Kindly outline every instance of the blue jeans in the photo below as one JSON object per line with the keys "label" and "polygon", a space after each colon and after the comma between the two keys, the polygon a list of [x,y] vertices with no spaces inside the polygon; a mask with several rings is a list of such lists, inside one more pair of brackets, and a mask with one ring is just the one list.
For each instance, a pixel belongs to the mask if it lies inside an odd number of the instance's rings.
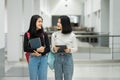
{"label": "blue jeans", "polygon": [[45,54],[44,56],[38,57],[34,56],[30,56],[29,66],[29,70],[30,80],[47,80],[47,65],[48,67],[47,62],[47,57]]}
{"label": "blue jeans", "polygon": [[72,80],[73,72],[73,63],[72,54],[70,53],[55,53],[55,65],[54,63],[55,71],[55,80],[63,80],[64,77],[64,80]]}

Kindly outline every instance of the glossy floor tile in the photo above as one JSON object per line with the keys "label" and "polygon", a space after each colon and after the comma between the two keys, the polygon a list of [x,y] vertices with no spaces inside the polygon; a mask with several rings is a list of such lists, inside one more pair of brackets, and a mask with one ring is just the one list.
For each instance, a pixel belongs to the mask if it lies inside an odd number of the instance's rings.
{"label": "glossy floor tile", "polygon": [[[74,71],[73,80],[120,80],[120,63],[118,62],[101,62],[95,63],[97,62],[93,63],[95,62],[90,63],[92,62],[84,62],[80,61],[78,62],[74,62]],[[28,68],[28,64],[25,62],[8,62],[10,63],[6,63],[5,73],[5,77],[1,80],[29,80]],[[48,80],[55,80],[54,77],[54,71],[51,71],[48,67]]]}

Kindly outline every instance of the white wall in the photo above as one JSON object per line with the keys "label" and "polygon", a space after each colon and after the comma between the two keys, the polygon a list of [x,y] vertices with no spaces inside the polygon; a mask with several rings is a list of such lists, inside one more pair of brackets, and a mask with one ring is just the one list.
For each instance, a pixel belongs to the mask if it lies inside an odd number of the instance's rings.
{"label": "white wall", "polygon": [[[8,54],[8,61],[20,61],[18,60],[24,57],[23,48],[23,37],[22,35],[28,30],[30,22],[31,16],[37,14],[39,15],[40,13],[40,0],[22,0],[18,1],[14,0],[8,0],[7,3],[7,12],[8,20],[7,18],[8,22],[7,20],[8,24],[8,27],[7,25],[8,29],[7,28],[8,32],[8,37],[7,44],[8,42],[7,46],[8,50],[7,48]],[[14,2],[14,6],[13,4]]]}
{"label": "white wall", "polygon": [[[82,15],[83,13],[83,2],[82,1],[84,0],[80,1],[82,0],[75,0],[77,1],[71,0],[40,0],[40,15],[42,16],[44,21],[43,24],[44,27],[51,27],[52,19],[51,21],[51,16],[54,15]],[[65,7],[66,3],[68,6],[69,7]]]}
{"label": "white wall", "polygon": [[48,0],[40,0],[40,13],[41,11],[40,15],[42,16],[43,20],[43,26],[44,28],[49,27],[51,27],[51,17],[50,8],[50,4]]}
{"label": "white wall", "polygon": [[98,11],[100,8],[101,10],[101,3],[100,5],[101,1],[102,0],[91,0],[94,2],[92,4],[93,8],[93,12]]}
{"label": "white wall", "polygon": [[[71,0],[40,0],[40,9],[42,14],[40,15],[42,15],[44,20],[43,25],[46,27],[51,27],[52,23],[52,18],[51,20],[52,17],[50,16],[55,15],[83,15],[83,2],[82,1],[84,0],[75,0],[77,1]],[[68,5],[66,8],[65,5]],[[83,24],[83,22],[80,23]]]}
{"label": "white wall", "polygon": [[113,35],[113,34],[116,35],[120,35],[120,4],[119,6],[120,0],[110,0],[110,34]]}
{"label": "white wall", "polygon": [[[31,17],[34,13],[34,11],[37,12],[39,11],[35,10],[34,9],[34,1],[32,0],[24,0],[24,2],[23,6],[24,4],[23,9],[23,25],[24,29],[23,27],[23,32],[26,32],[28,30],[30,22]],[[36,10],[36,7],[35,8]],[[38,8],[39,10],[39,7]]]}
{"label": "white wall", "polygon": [[5,50],[4,52],[5,44],[5,34],[4,33],[5,29],[4,31],[5,27],[5,23],[4,25],[5,21],[5,0],[0,0],[0,80],[3,79],[4,75],[5,77],[4,73],[5,75]]}
{"label": "white wall", "polygon": [[[80,0],[75,0],[77,1],[71,0],[58,0],[57,2],[52,5],[50,11],[51,9],[51,14],[54,15],[81,15],[82,13],[82,8],[83,8],[81,4]],[[65,6],[66,4],[67,6],[68,7]]]}
{"label": "white wall", "polygon": [[39,15],[40,13],[40,5],[41,1],[40,3],[41,0],[23,0],[23,5],[22,3],[23,7],[22,5],[23,9],[23,33],[27,31],[29,27],[31,17],[33,16],[31,15]]}
{"label": "white wall", "polygon": [[96,32],[100,32],[100,14],[101,4],[101,0],[86,0],[84,4],[84,18],[85,20],[84,25],[87,27],[94,27],[95,28],[94,31]]}
{"label": "white wall", "polygon": [[41,15],[43,19],[43,25],[45,31],[47,27],[51,27],[51,16],[44,13],[44,14]]}
{"label": "white wall", "polygon": [[[21,36],[22,28],[22,0],[17,1],[19,0],[8,0],[7,3],[8,17],[8,22],[7,20],[8,24],[8,34],[7,47],[8,61],[19,61],[20,56],[22,53],[22,49],[21,51],[22,47],[20,46],[22,43],[21,38],[20,34]],[[14,6],[13,4],[14,1]]]}
{"label": "white wall", "polygon": [[[86,0],[85,5],[85,25],[89,27],[90,26],[96,26],[95,29],[96,27],[95,31],[105,33],[110,33],[110,35],[120,35],[120,14],[119,16],[120,12],[120,4],[119,6],[120,0]],[[111,37],[107,39],[110,39],[106,42],[109,44],[110,48],[114,49],[110,52],[112,53],[113,51],[113,55],[111,54],[110,53],[108,57],[112,59],[112,58],[115,59],[120,59],[120,53],[119,55],[120,49],[120,40],[119,42],[120,38],[118,37]],[[99,43],[100,41],[103,45],[107,43],[104,42],[106,41],[104,37],[102,38],[100,38]],[[97,56],[94,55],[95,59]],[[91,8],[91,12],[90,10]],[[95,21],[97,22],[94,22]],[[100,25],[97,25],[98,24]]]}
{"label": "white wall", "polygon": [[5,27],[5,23],[4,25],[5,21],[5,4],[4,0],[0,0],[0,49],[5,47],[5,33],[4,35]]}
{"label": "white wall", "polygon": [[92,12],[93,16],[92,23],[94,25],[91,25],[95,27],[94,31],[96,32],[100,32],[101,28],[101,22],[100,24],[101,18],[101,0],[93,0],[93,14]]}
{"label": "white wall", "polygon": [[86,0],[85,3],[85,7],[84,12],[85,10],[85,15],[90,15],[92,12],[92,5],[93,1],[91,0]]}
{"label": "white wall", "polygon": [[110,10],[109,5],[109,0],[101,0],[101,32],[105,33],[109,33],[109,20],[110,14],[109,16],[110,13],[109,8]]}
{"label": "white wall", "polygon": [[34,0],[34,13],[36,14],[40,14],[40,0]]}
{"label": "white wall", "polygon": [[92,14],[92,13],[97,11],[101,9],[101,0],[86,0],[85,3],[85,8],[84,12],[85,10],[85,15],[87,15]]}
{"label": "white wall", "polygon": [[[110,28],[109,26],[110,31],[110,35],[120,35],[120,3],[119,5],[120,1],[120,0],[110,0]],[[112,40],[115,40],[113,42],[115,43],[113,47],[116,48],[112,51],[116,53],[113,54],[114,59],[120,59],[120,52],[119,54],[120,50],[120,37],[115,37],[117,38],[110,39],[110,43],[112,43]],[[112,47],[111,45],[109,46]]]}

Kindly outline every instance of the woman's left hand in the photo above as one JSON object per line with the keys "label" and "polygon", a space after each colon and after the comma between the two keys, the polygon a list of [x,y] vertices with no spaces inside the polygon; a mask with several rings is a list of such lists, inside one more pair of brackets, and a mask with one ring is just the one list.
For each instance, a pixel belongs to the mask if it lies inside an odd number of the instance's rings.
{"label": "woman's left hand", "polygon": [[68,48],[66,49],[65,50],[66,53],[70,53],[71,51],[72,50]]}
{"label": "woman's left hand", "polygon": [[44,46],[39,47],[41,48],[37,48],[37,52],[44,52],[45,48]]}

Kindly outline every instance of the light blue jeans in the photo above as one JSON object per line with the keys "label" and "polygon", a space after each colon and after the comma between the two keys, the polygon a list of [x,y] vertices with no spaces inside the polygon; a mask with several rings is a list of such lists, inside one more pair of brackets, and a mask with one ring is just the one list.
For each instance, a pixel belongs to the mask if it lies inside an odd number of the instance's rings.
{"label": "light blue jeans", "polygon": [[29,70],[30,80],[47,80],[47,65],[48,67],[47,62],[47,56],[45,55],[40,57],[30,56],[29,66]]}
{"label": "light blue jeans", "polygon": [[55,71],[55,80],[63,80],[64,77],[64,80],[72,80],[73,72],[73,63],[72,54],[70,53],[56,53],[55,56],[55,65],[54,63]]}

